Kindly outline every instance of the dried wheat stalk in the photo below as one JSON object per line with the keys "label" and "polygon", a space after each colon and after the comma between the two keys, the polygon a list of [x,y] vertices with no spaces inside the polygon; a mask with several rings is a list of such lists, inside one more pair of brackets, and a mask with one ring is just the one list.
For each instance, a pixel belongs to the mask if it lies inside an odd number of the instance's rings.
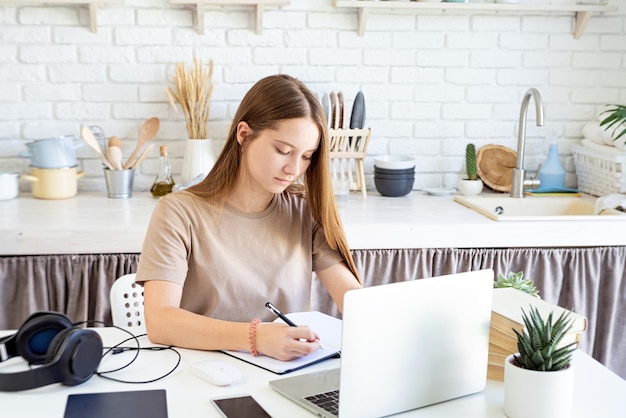
{"label": "dried wheat stalk", "polygon": [[207,127],[209,116],[210,101],[213,89],[213,61],[211,59],[208,70],[196,56],[193,60],[193,67],[189,70],[184,63],[176,64],[174,76],[174,88],[168,87],[166,92],[170,103],[178,113],[177,102],[181,108],[186,121],[186,130],[190,139],[207,139]]}

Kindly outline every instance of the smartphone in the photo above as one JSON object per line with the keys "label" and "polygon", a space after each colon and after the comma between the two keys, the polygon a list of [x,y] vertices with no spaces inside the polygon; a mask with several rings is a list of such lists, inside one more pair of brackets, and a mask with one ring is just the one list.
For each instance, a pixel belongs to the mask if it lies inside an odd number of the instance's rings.
{"label": "smartphone", "polygon": [[234,396],[219,398],[215,398],[211,400],[213,403],[225,418],[272,418],[256,401],[252,396],[246,395],[240,395],[238,396]]}

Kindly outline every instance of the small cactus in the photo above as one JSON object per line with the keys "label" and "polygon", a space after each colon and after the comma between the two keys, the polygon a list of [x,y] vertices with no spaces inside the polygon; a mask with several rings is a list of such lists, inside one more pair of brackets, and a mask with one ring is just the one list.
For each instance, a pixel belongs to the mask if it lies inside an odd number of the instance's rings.
{"label": "small cactus", "polygon": [[466,166],[467,178],[470,180],[477,180],[477,171],[476,152],[475,145],[471,143],[466,145]]}

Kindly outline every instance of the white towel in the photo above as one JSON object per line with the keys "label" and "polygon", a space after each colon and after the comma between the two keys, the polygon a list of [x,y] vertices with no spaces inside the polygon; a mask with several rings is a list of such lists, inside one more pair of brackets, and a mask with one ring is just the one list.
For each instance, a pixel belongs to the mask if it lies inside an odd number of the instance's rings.
{"label": "white towel", "polygon": [[[605,131],[606,135],[610,138],[611,144],[609,144],[619,149],[626,150],[626,136],[623,136],[617,140],[613,140],[610,132]],[[617,134],[615,135],[619,135],[620,132],[625,128],[622,124],[618,129]],[[611,128],[611,133],[613,130],[613,128]]]}
{"label": "white towel", "polygon": [[603,145],[596,143],[586,139],[581,140],[581,145],[582,145],[591,149],[594,149],[602,152],[607,153],[613,154],[621,156],[626,155],[626,150],[618,148],[613,146]]}
{"label": "white towel", "polygon": [[609,209],[615,209],[619,207],[626,208],[626,196],[622,194],[612,194],[604,196],[598,198],[595,203],[594,214],[599,215],[603,211]]}
{"label": "white towel", "polygon": [[614,146],[614,142],[609,132],[605,131],[604,128],[600,127],[599,122],[592,122],[585,125],[582,131],[585,138],[594,143],[607,145]]}

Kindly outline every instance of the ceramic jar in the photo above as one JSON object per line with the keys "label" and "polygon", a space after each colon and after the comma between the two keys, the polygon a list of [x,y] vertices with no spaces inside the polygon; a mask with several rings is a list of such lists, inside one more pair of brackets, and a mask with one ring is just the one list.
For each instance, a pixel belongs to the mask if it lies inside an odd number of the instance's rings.
{"label": "ceramic jar", "polygon": [[15,198],[19,192],[18,183],[19,173],[0,173],[0,200],[7,200]]}

